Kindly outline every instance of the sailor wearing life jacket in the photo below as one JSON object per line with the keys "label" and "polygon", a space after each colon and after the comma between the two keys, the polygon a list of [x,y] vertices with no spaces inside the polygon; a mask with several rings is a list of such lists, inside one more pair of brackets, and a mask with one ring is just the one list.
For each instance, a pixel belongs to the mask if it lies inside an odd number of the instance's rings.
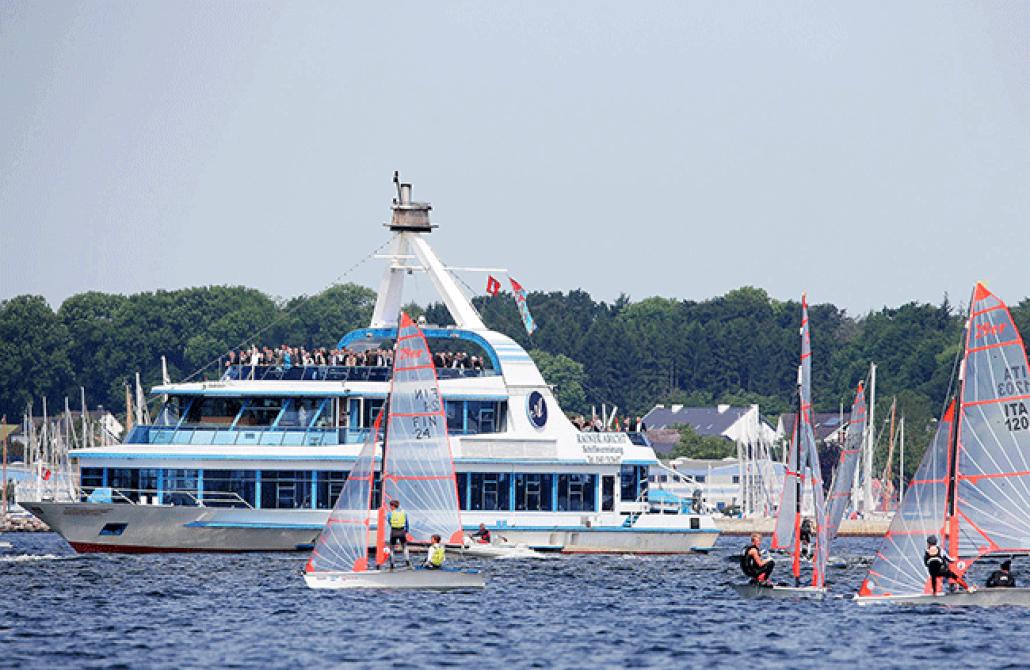
{"label": "sailor wearing life jacket", "polygon": [[924,554],[924,564],[927,568],[931,579],[932,594],[937,595],[939,580],[946,579],[959,585],[967,591],[973,591],[964,579],[953,572],[950,567],[951,560],[945,551],[938,546],[935,534],[927,537],[927,548]]}
{"label": "sailor wearing life jacket", "polygon": [[432,543],[429,548],[426,560],[423,566],[426,569],[440,569],[443,565],[445,561],[446,555],[445,547],[442,543],[441,535],[435,534],[432,537]]}
{"label": "sailor wearing life jacket", "polygon": [[1000,565],[1000,569],[991,573],[986,583],[987,588],[1010,587],[1016,587],[1015,579],[1011,572],[1011,560],[1006,560]]}
{"label": "sailor wearing life jacket", "polygon": [[390,551],[389,558],[391,570],[394,566],[394,561],[393,557],[396,545],[399,543],[403,550],[405,561],[410,568],[411,566],[407,537],[409,527],[406,512],[400,508],[400,504],[398,500],[390,500],[390,507],[391,511],[387,514],[386,520],[390,531]]}
{"label": "sailor wearing life jacket", "polygon": [[750,538],[750,543],[743,548],[740,559],[740,566],[745,575],[751,578],[751,583],[763,586],[772,586],[770,576],[775,564],[773,559],[763,559],[761,549],[761,534],[753,533]]}

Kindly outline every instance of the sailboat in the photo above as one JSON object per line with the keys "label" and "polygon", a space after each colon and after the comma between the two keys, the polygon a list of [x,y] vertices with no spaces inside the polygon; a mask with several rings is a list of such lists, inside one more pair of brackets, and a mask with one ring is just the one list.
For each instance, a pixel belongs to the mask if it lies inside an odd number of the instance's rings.
{"label": "sailboat", "polygon": [[[450,544],[462,544],[463,538],[455,474],[446,428],[446,417],[434,366],[424,334],[408,315],[402,312],[397,334],[392,380],[388,399],[374,424],[307,563],[304,576],[308,587],[319,589],[368,588],[410,589],[414,588],[445,589],[483,588],[486,582],[478,570],[444,567],[436,569],[411,568],[383,569],[389,557],[385,535],[387,505],[394,500],[403,502],[409,521],[409,541],[428,545],[434,533]],[[375,471],[376,439],[381,429],[383,433],[381,500],[378,512],[374,566],[369,565],[372,505]]]}
{"label": "sailboat", "polygon": [[1030,410],[1030,376],[1024,344],[1005,303],[979,282],[974,290],[964,330],[964,343],[955,392],[912,480],[855,601],[861,604],[877,603],[971,605],[1030,605],[1030,588],[996,588],[950,594],[945,586],[935,596],[923,559],[926,538],[933,534],[943,539],[941,545],[953,559],[951,570],[962,577],[979,558],[1030,552]]}
{"label": "sailboat", "polygon": [[853,482],[861,454],[866,420],[866,405],[864,383],[859,382],[851,410],[844,446],[841,451],[828,498],[829,505],[827,513],[827,533],[828,541],[831,545],[836,538],[842,521],[851,499]]}
{"label": "sailboat", "polygon": [[[798,597],[821,598],[825,595],[825,572],[828,556],[828,533],[824,492],[819,461],[812,423],[811,380],[811,348],[807,298],[802,296],[801,353],[798,371],[798,403],[789,450],[783,488],[772,541],[772,548],[790,553],[792,560],[792,572],[795,581],[794,586],[778,585],[770,587],[753,584],[733,584],[736,591],[744,597]],[[816,526],[812,558],[812,580],[810,585],[801,586],[801,549],[802,503],[807,482],[813,495]]]}

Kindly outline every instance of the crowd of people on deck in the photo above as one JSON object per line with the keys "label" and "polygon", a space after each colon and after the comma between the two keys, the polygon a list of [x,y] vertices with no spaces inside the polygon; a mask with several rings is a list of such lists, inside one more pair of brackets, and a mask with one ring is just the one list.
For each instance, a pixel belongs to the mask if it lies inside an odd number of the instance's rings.
{"label": "crowd of people on deck", "polygon": [[621,421],[616,418],[609,421],[607,425],[601,417],[595,416],[589,419],[583,415],[575,415],[569,420],[582,432],[643,432],[647,430],[647,426],[639,415],[632,419],[628,416],[624,417]]}
{"label": "crowd of people on deck", "polygon": [[[373,348],[360,351],[347,348],[331,348],[322,347],[309,350],[304,347],[293,347],[283,344],[277,348],[252,346],[248,349],[229,352],[225,362],[226,368],[237,366],[273,366],[285,368],[315,366],[374,367],[390,367],[393,363],[393,348]],[[434,363],[439,368],[481,369],[485,367],[482,357],[462,352],[441,352],[434,353]]]}

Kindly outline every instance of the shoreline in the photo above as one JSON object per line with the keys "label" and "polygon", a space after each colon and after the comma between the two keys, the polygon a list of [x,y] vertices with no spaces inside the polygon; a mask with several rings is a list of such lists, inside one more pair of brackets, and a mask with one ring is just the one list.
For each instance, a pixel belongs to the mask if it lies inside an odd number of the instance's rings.
{"label": "shoreline", "polygon": [[[731,536],[745,536],[755,532],[765,535],[772,535],[776,519],[770,518],[747,519],[723,517],[715,517],[715,522],[722,535]],[[868,537],[882,537],[888,529],[891,522],[891,518],[874,518],[872,519],[849,519],[842,522],[837,536]]]}

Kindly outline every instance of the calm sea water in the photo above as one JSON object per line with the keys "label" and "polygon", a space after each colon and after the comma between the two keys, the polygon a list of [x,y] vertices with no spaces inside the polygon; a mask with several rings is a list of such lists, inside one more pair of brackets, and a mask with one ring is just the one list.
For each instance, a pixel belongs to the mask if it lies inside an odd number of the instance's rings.
{"label": "calm sea water", "polygon": [[[0,535],[15,546],[0,553],[0,667],[279,667],[342,666],[379,668],[397,666],[558,667],[708,667],[813,668],[830,666],[866,669],[910,666],[967,668],[1025,668],[1030,666],[1030,618],[1025,610],[1005,608],[860,608],[840,599],[821,602],[742,601],[725,584],[740,577],[733,556],[745,540],[724,537],[711,555],[667,557],[583,556],[534,561],[480,562],[488,577],[487,589],[476,593],[385,593],[315,592],[306,588],[300,575],[305,556],[275,554],[225,555],[75,556],[55,534]],[[866,571],[859,567],[831,570],[835,590],[852,593]],[[834,554],[857,557],[872,554],[876,540],[843,539]]]}

